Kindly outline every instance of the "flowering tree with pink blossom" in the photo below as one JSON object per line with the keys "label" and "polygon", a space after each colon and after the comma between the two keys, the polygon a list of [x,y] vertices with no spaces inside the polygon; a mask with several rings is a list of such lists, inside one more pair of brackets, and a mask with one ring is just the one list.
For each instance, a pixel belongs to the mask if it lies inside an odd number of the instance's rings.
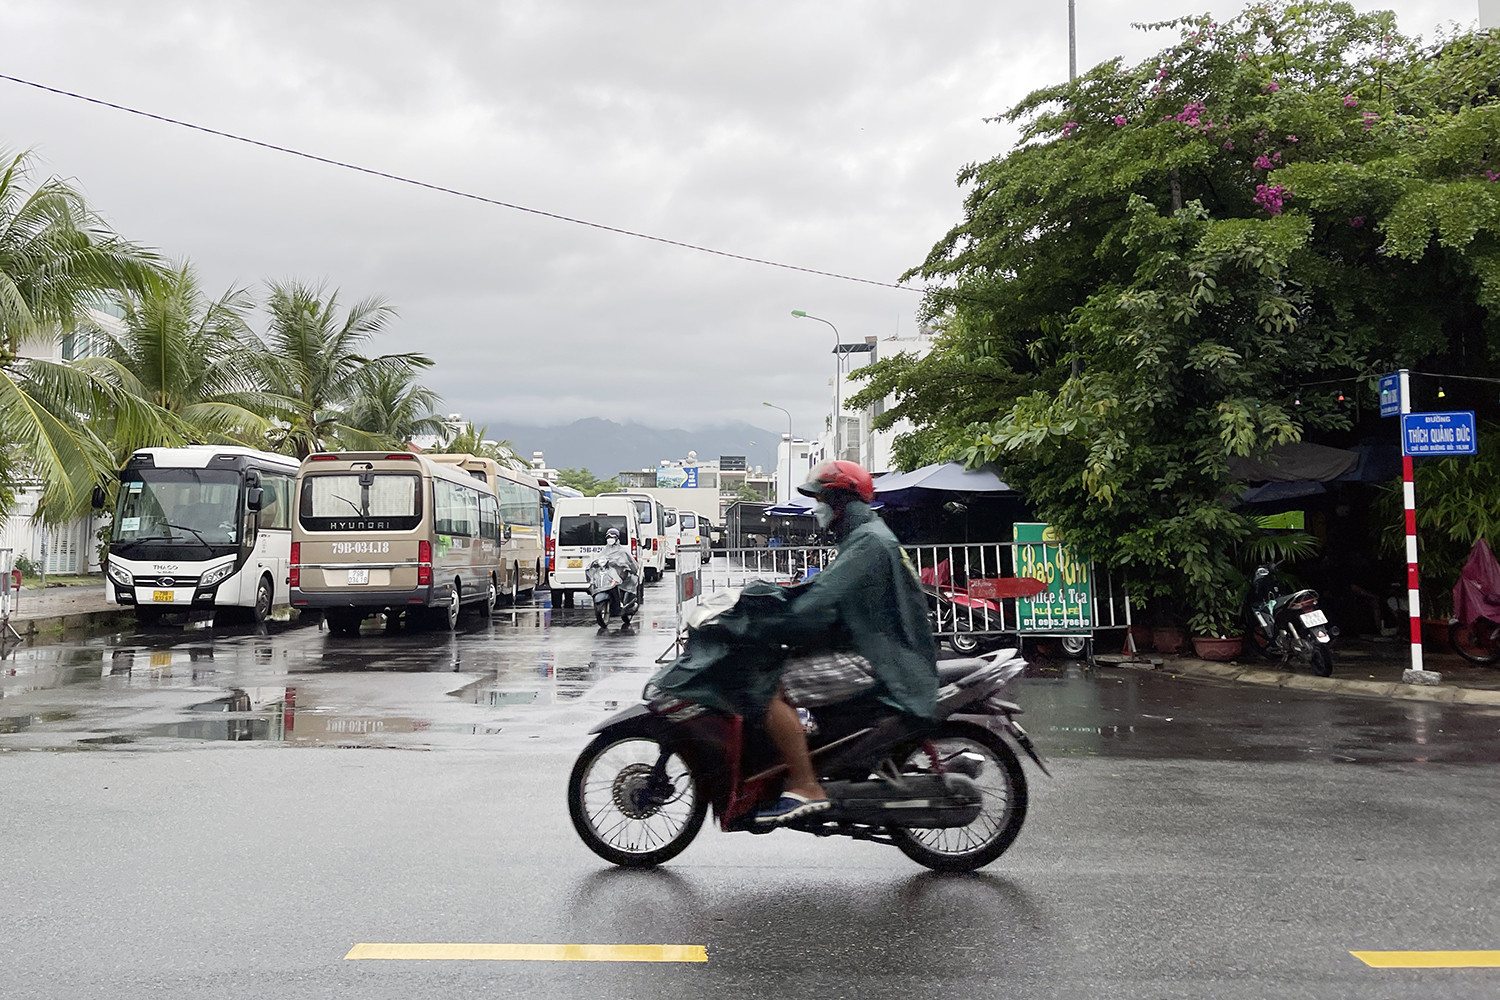
{"label": "flowering tree with pink blossom", "polygon": [[1398,34],[1392,14],[1358,14],[1346,3],[1252,7],[1225,25],[1198,16],[1147,27],[1179,31],[1180,41],[1134,68],[1107,61],[1069,83],[1037,90],[1000,118],[1022,129],[1016,148],[958,174],[966,192],[963,217],[907,276],[928,281],[927,318],[945,331],[926,359],[889,359],[862,372],[869,383],[852,405],[895,396],[879,422],[911,421],[916,430],[898,439],[897,457],[906,467],[941,458],[1000,463],[1045,519],[1100,563],[1125,569],[1140,591],[1177,595],[1203,621],[1223,614],[1242,562],[1268,543],[1232,499],[1244,488],[1229,473],[1232,459],[1262,457],[1272,446],[1351,432],[1357,419],[1351,396],[1373,404],[1373,375],[1463,357],[1468,368],[1500,375],[1500,341],[1492,315],[1500,303],[1500,102],[1500,36],[1457,34],[1426,48]]}

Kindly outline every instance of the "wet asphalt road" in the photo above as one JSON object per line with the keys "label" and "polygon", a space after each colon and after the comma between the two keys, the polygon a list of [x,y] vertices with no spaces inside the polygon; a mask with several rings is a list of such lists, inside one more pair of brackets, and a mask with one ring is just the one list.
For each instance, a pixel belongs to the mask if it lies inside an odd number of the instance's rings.
{"label": "wet asphalt road", "polygon": [[[697,997],[730,990],[744,997],[1496,997],[1500,970],[1370,970],[1350,950],[1500,949],[1496,827],[1500,825],[1500,712],[1427,703],[1353,699],[1175,679],[1156,673],[1050,664],[1020,681],[1014,695],[1054,777],[1030,769],[1032,810],[1016,846],[979,876],[932,876],[890,848],[782,833],[760,838],[706,830],[682,856],[657,872],[615,871],[587,852],[571,832],[563,797],[567,771],[589,728],[635,694],[672,637],[671,582],[652,588],[639,630],[598,635],[589,609],[521,608],[466,622],[458,635],[366,629],[357,639],[276,624],[267,632],[168,629],[17,650],[0,666],[0,995],[8,997]],[[344,960],[361,942],[706,945],[707,964]]]}

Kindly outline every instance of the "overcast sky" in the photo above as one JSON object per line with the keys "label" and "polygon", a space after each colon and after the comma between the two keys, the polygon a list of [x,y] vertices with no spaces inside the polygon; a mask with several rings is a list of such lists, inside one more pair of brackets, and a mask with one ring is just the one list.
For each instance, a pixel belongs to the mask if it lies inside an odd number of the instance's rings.
{"label": "overcast sky", "polygon": [[[960,218],[959,168],[1006,151],[1014,136],[985,119],[1068,73],[1066,0],[708,2],[283,0],[106,3],[77,0],[0,0],[0,72],[184,121],[547,212],[797,266],[892,283]],[[43,172],[72,178],[122,235],[192,261],[210,292],[287,277],[330,284],[347,301],[378,294],[400,311],[380,350],[423,350],[438,362],[426,381],[468,418],[561,424],[586,415],[688,428],[739,418],[778,431],[787,419],[761,402],[787,407],[799,435],[810,434],[830,406],[833,330],[789,314],[800,309],[832,321],[845,341],[913,334],[920,295],[708,255],[410,187],[0,81],[0,149],[34,149]],[[1133,30],[1128,25],[1209,10],[1224,19],[1243,5],[1185,0],[1077,1],[1079,71],[1119,54],[1134,63],[1175,39]],[[1430,38],[1438,25],[1475,21],[1477,0],[1403,0],[1356,7],[1397,10],[1403,32]]]}

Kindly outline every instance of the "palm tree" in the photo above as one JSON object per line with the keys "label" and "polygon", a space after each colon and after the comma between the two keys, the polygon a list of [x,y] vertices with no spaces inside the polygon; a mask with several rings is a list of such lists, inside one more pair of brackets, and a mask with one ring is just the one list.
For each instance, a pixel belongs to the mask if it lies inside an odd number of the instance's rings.
{"label": "palm tree", "polygon": [[525,472],[530,468],[529,464],[518,455],[510,441],[506,440],[492,441],[486,440],[487,426],[478,428],[466,424],[464,430],[460,431],[444,443],[443,448],[447,453],[466,454],[494,459],[501,467]]}
{"label": "palm tree", "polygon": [[61,521],[87,510],[93,487],[114,469],[111,451],[89,418],[107,416],[114,432],[131,441],[166,432],[166,422],[156,408],[94,374],[51,361],[20,356],[25,341],[58,336],[74,327],[86,307],[101,303],[111,291],[144,292],[160,278],[157,256],[117,236],[87,207],[82,196],[59,179],[49,179],[29,192],[23,189],[29,174],[29,154],[0,153],[0,448],[13,450],[9,460],[42,483],[41,511],[47,521]]}
{"label": "palm tree", "polygon": [[267,339],[268,352],[258,363],[269,390],[287,401],[269,438],[274,447],[302,459],[336,440],[359,447],[382,448],[384,440],[347,422],[345,413],[372,379],[383,377],[383,373],[407,374],[433,366],[432,359],[417,353],[392,354],[369,358],[357,353],[359,347],[384,328],[395,313],[392,307],[372,297],[357,302],[341,317],[337,289],[331,293],[294,281],[271,284],[267,305],[272,317]]}
{"label": "palm tree", "polygon": [[259,444],[273,425],[265,414],[285,408],[287,401],[263,390],[256,377],[254,357],[265,350],[246,322],[253,305],[245,289],[231,288],[216,300],[206,300],[189,265],[185,263],[139,294],[122,296],[124,330],[119,334],[95,325],[89,331],[104,348],[100,356],[81,359],[74,366],[113,382],[126,392],[145,399],[176,418],[183,434],[197,439]]}
{"label": "palm tree", "polygon": [[444,421],[433,412],[442,399],[435,391],[415,382],[415,370],[376,367],[363,376],[359,395],[344,414],[346,422],[359,430],[385,439],[386,444],[397,447],[404,446],[417,436],[441,434],[445,429]]}

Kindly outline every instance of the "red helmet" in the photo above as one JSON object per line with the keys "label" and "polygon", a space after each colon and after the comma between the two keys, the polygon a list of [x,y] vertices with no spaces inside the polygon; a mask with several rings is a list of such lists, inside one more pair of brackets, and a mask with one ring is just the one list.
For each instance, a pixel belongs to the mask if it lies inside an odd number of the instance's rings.
{"label": "red helmet", "polygon": [[819,498],[825,491],[833,490],[847,491],[866,503],[872,502],[875,493],[872,475],[865,469],[854,461],[825,461],[812,470],[807,481],[798,487],[798,492],[810,497]]}

